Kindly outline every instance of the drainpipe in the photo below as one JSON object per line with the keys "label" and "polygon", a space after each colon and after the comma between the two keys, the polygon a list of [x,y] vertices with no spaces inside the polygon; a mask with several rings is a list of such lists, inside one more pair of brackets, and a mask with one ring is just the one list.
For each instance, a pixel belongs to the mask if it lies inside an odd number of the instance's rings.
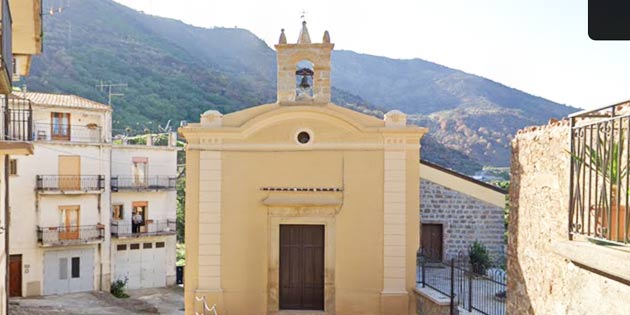
{"label": "drainpipe", "polygon": [[[4,246],[6,255],[5,256],[5,273],[5,295],[4,299],[5,305],[5,310],[6,314],[9,314],[9,282],[9,259],[10,255],[9,246],[9,223],[10,219],[9,202],[9,166],[10,156],[5,154],[4,161],[4,173],[5,195],[4,203],[5,209],[4,218],[5,216],[4,224],[5,242]],[[5,95],[5,100],[9,99]]]}

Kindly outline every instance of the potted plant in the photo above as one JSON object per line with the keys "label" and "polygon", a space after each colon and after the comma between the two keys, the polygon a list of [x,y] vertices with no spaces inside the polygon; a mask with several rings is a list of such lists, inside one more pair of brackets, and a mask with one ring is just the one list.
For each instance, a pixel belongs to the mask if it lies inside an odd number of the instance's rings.
{"label": "potted plant", "polygon": [[[590,207],[590,215],[602,230],[595,230],[595,235],[609,240],[622,242],[626,240],[628,232],[625,219],[627,210],[625,205],[618,204],[617,200],[626,200],[630,195],[630,191],[626,191],[625,196],[619,196],[619,190],[618,183],[623,182],[628,175],[628,165],[630,161],[623,161],[619,159],[624,150],[624,135],[622,134],[619,141],[613,141],[612,144],[607,143],[599,136],[596,143],[600,144],[595,148],[587,144],[584,145],[584,158],[571,153],[574,160],[584,164],[586,168],[592,170],[596,174],[603,179],[601,187],[596,187],[599,191],[599,196],[607,196],[611,199],[601,201],[597,199],[597,205]],[[610,187],[610,193],[607,192]]]}
{"label": "potted plant", "polygon": [[486,247],[481,243],[477,241],[473,241],[475,242],[471,245],[469,249],[469,257],[473,272],[478,275],[484,275],[486,271],[491,265],[491,261],[489,253]]}

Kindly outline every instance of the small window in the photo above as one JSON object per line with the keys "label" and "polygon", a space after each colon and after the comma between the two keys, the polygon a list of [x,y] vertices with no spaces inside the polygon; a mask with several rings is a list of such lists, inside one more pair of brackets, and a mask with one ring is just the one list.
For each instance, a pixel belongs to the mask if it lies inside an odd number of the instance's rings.
{"label": "small window", "polygon": [[302,131],[298,133],[297,138],[298,142],[302,144],[306,144],[311,141],[311,137],[309,133],[305,131]]}
{"label": "small window", "polygon": [[140,244],[136,243],[134,244],[130,244],[130,250],[138,250],[140,248]]}
{"label": "small window", "polygon": [[158,248],[164,248],[165,246],[165,242],[156,242],[156,243],[155,247]]}
{"label": "small window", "polygon": [[122,220],[123,218],[123,216],[124,208],[122,204],[115,204],[117,205],[113,205],[112,216],[113,219],[116,220]]}
{"label": "small window", "polygon": [[117,246],[117,251],[125,251],[127,249],[127,245],[125,244],[120,244],[118,245]]}
{"label": "small window", "polygon": [[59,279],[62,280],[66,280],[68,277],[68,259],[66,258],[60,258],[59,261]]}
{"label": "small window", "polygon": [[9,162],[9,174],[13,176],[17,175],[18,173],[18,164],[16,159],[11,159]]}
{"label": "small window", "polygon": [[144,249],[151,249],[153,244],[151,243],[144,243],[143,246]]}
{"label": "small window", "polygon": [[80,257],[73,257],[71,261],[71,274],[72,278],[79,278],[80,276]]}
{"label": "small window", "polygon": [[52,140],[64,140],[69,141],[70,139],[71,128],[70,127],[70,113],[66,113],[52,112],[51,115],[51,136]]}

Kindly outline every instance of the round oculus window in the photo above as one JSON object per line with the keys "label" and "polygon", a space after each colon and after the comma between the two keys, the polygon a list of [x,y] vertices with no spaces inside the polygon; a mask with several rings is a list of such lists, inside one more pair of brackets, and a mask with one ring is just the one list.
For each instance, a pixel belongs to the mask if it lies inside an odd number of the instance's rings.
{"label": "round oculus window", "polygon": [[297,137],[297,141],[301,144],[307,144],[311,139],[311,137],[309,133],[305,131],[302,131],[298,133]]}

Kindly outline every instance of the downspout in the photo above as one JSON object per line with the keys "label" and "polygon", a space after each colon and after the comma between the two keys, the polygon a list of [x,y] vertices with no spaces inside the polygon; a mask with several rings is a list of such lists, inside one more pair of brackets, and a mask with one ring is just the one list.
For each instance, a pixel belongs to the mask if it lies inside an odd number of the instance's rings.
{"label": "downspout", "polygon": [[[10,215],[9,206],[9,167],[10,157],[7,153],[4,158],[4,183],[5,187],[4,210],[4,224],[5,242],[4,246],[5,252],[5,294],[4,298],[5,306],[5,314],[9,315],[9,294],[10,282],[9,277],[10,265],[9,236]],[[9,120],[8,113],[9,100],[8,102],[9,94],[4,94],[4,107],[2,110],[4,115],[3,134],[1,141],[7,140],[8,130],[8,124]]]}

